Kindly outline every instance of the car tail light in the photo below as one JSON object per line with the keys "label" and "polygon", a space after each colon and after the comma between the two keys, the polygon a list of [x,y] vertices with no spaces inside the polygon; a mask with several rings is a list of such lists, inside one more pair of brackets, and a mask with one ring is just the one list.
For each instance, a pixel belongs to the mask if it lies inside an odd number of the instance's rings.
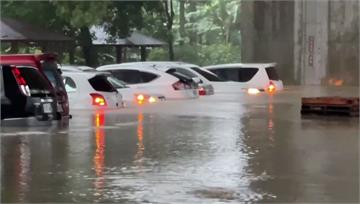
{"label": "car tail light", "polygon": [[206,95],[206,91],[204,87],[200,87],[198,90],[199,95]]}
{"label": "car tail light", "polygon": [[96,93],[92,93],[90,94],[92,98],[92,105],[99,106],[105,106],[107,105],[106,102],[105,98],[100,94]]}
{"label": "car tail light", "polygon": [[191,86],[180,81],[175,82],[177,83],[172,84],[172,87],[176,90],[192,89],[191,88]]}
{"label": "car tail light", "polygon": [[140,103],[140,105],[148,102],[149,103],[155,103],[157,102],[157,98],[156,97],[143,94],[136,94],[135,96],[135,100],[139,105]]}
{"label": "car tail light", "polygon": [[142,94],[140,94],[136,96],[136,100],[138,104],[143,104],[145,100],[145,96]]}
{"label": "car tail light", "polygon": [[29,96],[31,95],[30,92],[29,86],[27,84],[24,78],[23,78],[19,69],[15,67],[15,68],[12,69],[12,71],[19,86],[21,91],[24,95]]}
{"label": "car tail light", "polygon": [[270,81],[268,88],[268,92],[270,93],[274,93],[276,90],[276,88],[272,81]]}

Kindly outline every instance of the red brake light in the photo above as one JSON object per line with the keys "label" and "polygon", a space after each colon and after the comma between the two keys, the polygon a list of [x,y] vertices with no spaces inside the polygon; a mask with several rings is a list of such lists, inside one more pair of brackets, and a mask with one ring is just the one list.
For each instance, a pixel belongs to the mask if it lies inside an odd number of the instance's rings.
{"label": "red brake light", "polygon": [[107,105],[106,102],[105,98],[100,94],[94,93],[89,94],[91,95],[92,99],[92,105],[101,106],[105,106]]}
{"label": "red brake light", "polygon": [[270,81],[270,83],[268,87],[268,92],[270,93],[274,93],[276,89],[275,84],[274,86],[273,82]]}
{"label": "red brake light", "polygon": [[21,73],[19,69],[15,67],[15,68],[12,69],[12,71],[15,77],[18,84],[21,85],[27,85],[25,80],[21,75]]}
{"label": "red brake light", "polygon": [[15,66],[12,70],[13,73],[17,82],[20,87],[20,89],[23,94],[27,96],[28,96],[32,95],[30,93],[29,87],[26,82],[22,75],[21,74],[20,70],[16,67]]}
{"label": "red brake light", "polygon": [[206,91],[205,88],[201,87],[198,89],[199,95],[206,95]]}

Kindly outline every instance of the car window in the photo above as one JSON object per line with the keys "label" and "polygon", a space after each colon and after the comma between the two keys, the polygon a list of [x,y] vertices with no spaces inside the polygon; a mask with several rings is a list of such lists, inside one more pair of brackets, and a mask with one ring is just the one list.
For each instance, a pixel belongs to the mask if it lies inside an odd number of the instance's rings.
{"label": "car window", "polygon": [[209,71],[202,69],[201,69],[197,67],[192,67],[191,69],[195,71],[201,75],[205,78],[210,81],[226,81],[222,79],[215,74]]}
{"label": "car window", "polygon": [[51,92],[51,88],[48,82],[44,77],[36,68],[24,67],[18,67],[19,71],[20,71],[21,75],[25,80],[27,85],[29,86],[30,92],[32,94],[46,93],[50,93]]}
{"label": "car window", "polygon": [[107,76],[102,75],[98,75],[88,80],[90,84],[94,89],[94,90],[98,91],[109,92],[113,92],[117,90],[112,85],[107,79]]}
{"label": "car window", "polygon": [[239,74],[237,70],[235,69],[228,69],[222,68],[224,69],[220,69],[210,70],[212,71],[219,76],[224,79],[228,81],[239,81]]}
{"label": "car window", "polygon": [[142,80],[140,76],[140,72],[136,70],[111,70],[110,72],[118,79],[125,82],[129,84],[133,84],[142,83]]}
{"label": "car window", "polygon": [[65,88],[66,92],[75,92],[77,89],[75,81],[72,78],[65,76],[63,81],[64,81]]}
{"label": "car window", "polygon": [[114,86],[114,88],[118,89],[121,88],[128,88],[128,87],[125,82],[122,81],[117,79],[117,78],[110,76],[108,76],[107,79],[109,82],[110,83]]}
{"label": "car window", "polygon": [[61,83],[60,84],[61,79],[58,75],[58,73],[56,71],[52,70],[43,70],[44,73],[48,79],[51,83],[53,87],[58,89],[63,87]]}
{"label": "car window", "polygon": [[251,80],[258,71],[258,68],[237,68],[238,72],[239,76],[238,75],[239,80],[237,81],[242,82],[247,82]]}
{"label": "car window", "polygon": [[267,69],[266,67],[266,72],[270,80],[279,80],[279,77],[275,68],[276,67],[268,67]]}
{"label": "car window", "polygon": [[211,70],[212,71],[216,74],[222,78],[226,80],[241,82],[247,82],[251,80],[258,71],[258,68],[244,68],[240,67],[238,68],[222,68]]}
{"label": "car window", "polygon": [[226,74],[225,69],[211,69],[210,71],[214,73],[219,77],[225,81],[226,81],[230,80],[228,79]]}
{"label": "car window", "polygon": [[51,82],[52,86],[58,89],[63,89],[64,85],[62,81],[62,79],[60,71],[58,68],[58,66],[55,62],[46,60],[41,62],[42,66],[42,69],[46,76],[49,80]]}
{"label": "car window", "polygon": [[3,70],[2,72],[3,69],[1,65],[0,70],[0,88],[1,96],[0,94],[1,99],[5,98],[4,86],[3,79]]}
{"label": "car window", "polygon": [[157,78],[158,76],[155,74],[154,74],[147,72],[140,72],[140,75],[142,83],[146,83],[151,81]]}

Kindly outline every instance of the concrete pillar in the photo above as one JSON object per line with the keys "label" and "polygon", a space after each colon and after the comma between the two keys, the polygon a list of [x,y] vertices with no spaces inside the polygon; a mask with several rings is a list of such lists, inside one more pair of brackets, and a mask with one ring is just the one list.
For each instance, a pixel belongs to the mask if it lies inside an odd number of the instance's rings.
{"label": "concrete pillar", "polygon": [[294,68],[295,66],[294,78],[302,84],[307,85],[320,85],[325,78],[327,73],[328,45],[328,1],[304,0],[299,1],[295,1],[294,22],[294,44],[295,42],[294,51]]}
{"label": "concrete pillar", "polygon": [[241,3],[241,35],[242,43],[241,55],[242,62],[266,63],[270,62],[274,62],[278,63],[277,68],[280,76],[286,84],[294,84],[293,73],[293,37],[294,1],[245,1]]}
{"label": "concrete pillar", "polygon": [[254,2],[252,1],[245,1],[241,2],[241,10],[240,14],[241,16],[240,20],[241,30],[241,58],[242,62],[246,63],[247,62],[253,62],[254,60],[254,55],[253,57],[254,49],[254,44],[256,37],[256,32],[254,22]]}

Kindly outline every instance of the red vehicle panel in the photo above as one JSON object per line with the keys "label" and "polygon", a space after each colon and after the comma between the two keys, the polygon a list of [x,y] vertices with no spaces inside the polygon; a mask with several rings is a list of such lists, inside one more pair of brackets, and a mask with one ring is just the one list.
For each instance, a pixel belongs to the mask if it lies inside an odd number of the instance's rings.
{"label": "red vehicle panel", "polygon": [[48,53],[50,54],[16,54],[0,55],[0,64],[14,65],[19,66],[29,66],[38,68],[46,77],[49,81],[54,89],[58,105],[57,109],[58,117],[59,119],[65,116],[69,116],[69,106],[68,99],[62,79],[61,74],[58,69],[56,64],[57,60],[57,56],[54,54]]}

